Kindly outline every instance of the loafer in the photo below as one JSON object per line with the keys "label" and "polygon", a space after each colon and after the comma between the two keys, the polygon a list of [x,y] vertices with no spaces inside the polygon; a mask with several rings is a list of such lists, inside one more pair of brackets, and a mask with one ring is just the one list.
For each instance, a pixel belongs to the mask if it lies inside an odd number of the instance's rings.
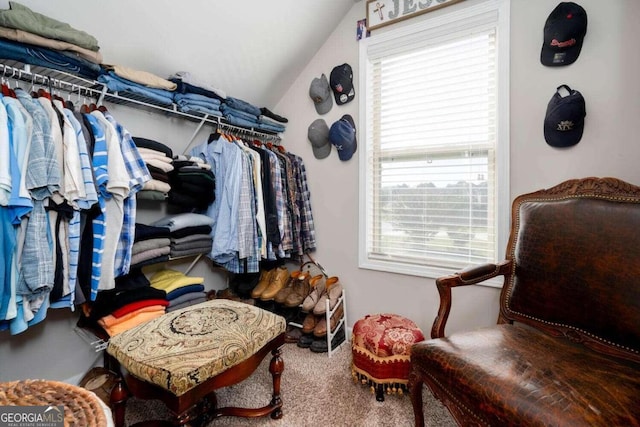
{"label": "loafer", "polygon": [[327,305],[327,299],[329,302],[329,310],[333,310],[338,300],[342,294],[343,289],[338,277],[333,276],[326,279],[326,289],[324,293],[320,297],[313,309],[313,313],[317,315],[322,315],[326,313]]}
{"label": "loafer", "polygon": [[302,334],[299,339],[296,345],[301,348],[309,348],[314,341],[313,335],[309,334]]}
{"label": "loafer", "polygon": [[302,312],[312,312],[315,306],[325,291],[325,280],[323,275],[315,275],[309,282],[310,287],[310,291],[304,299],[302,303]]}

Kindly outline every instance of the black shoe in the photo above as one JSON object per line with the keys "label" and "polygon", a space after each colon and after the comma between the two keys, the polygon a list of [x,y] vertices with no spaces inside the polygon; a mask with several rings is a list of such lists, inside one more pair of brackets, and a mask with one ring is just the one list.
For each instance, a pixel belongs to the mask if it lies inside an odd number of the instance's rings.
{"label": "black shoe", "polygon": [[314,338],[312,334],[303,334],[298,340],[296,344],[297,344],[298,347],[303,348],[309,348],[312,344],[314,342]]}
{"label": "black shoe", "polygon": [[[310,347],[310,351],[318,353],[328,352],[327,340],[325,335],[325,337],[318,339],[314,339]],[[345,336],[344,327],[341,327],[340,329],[333,338],[331,342],[332,344],[332,349],[333,349],[340,345],[345,340]]]}

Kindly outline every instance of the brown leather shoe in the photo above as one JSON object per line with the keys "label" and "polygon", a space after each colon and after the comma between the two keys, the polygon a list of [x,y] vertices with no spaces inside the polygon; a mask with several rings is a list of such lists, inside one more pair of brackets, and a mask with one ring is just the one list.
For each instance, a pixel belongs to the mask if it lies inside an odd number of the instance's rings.
{"label": "brown leather shoe", "polygon": [[300,305],[306,296],[309,292],[309,275],[306,273],[300,273],[297,280],[293,285],[293,288],[287,297],[284,304],[287,307],[296,307]]}
{"label": "brown leather shoe", "polygon": [[302,312],[312,312],[314,308],[318,301],[325,292],[325,277],[322,275],[317,275],[312,278],[309,283],[310,284],[311,290],[304,300],[302,304]]}
{"label": "brown leather shoe", "polygon": [[293,289],[293,286],[301,272],[301,271],[298,270],[291,272],[290,277],[285,287],[282,289],[275,295],[274,299],[275,303],[284,304],[288,295],[290,294]]}
{"label": "brown leather shoe", "polygon": [[255,287],[251,292],[251,298],[259,298],[262,293],[268,286],[271,280],[272,275],[276,270],[275,268],[271,270],[263,270],[261,273],[260,278],[258,283]]}
{"label": "brown leather shoe", "polygon": [[309,313],[305,318],[302,324],[302,332],[308,334],[313,332],[318,322],[319,318],[311,313]]}
{"label": "brown leather shoe", "polygon": [[342,294],[343,289],[338,277],[333,276],[326,279],[326,289],[325,294],[321,295],[313,309],[313,313],[317,315],[323,315],[326,311],[326,301],[329,300],[329,310],[333,310],[338,300]]}
{"label": "brown leather shoe", "polygon": [[286,330],[285,337],[285,343],[297,343],[300,338],[302,334],[302,330],[298,327],[288,326]]}
{"label": "brown leather shoe", "polygon": [[279,291],[283,289],[288,282],[289,277],[289,270],[285,267],[278,267],[274,273],[272,273],[271,280],[269,284],[265,290],[261,293],[260,298],[261,300],[266,301],[273,300],[275,296]]}
{"label": "brown leather shoe", "polygon": [[[317,337],[321,337],[326,336],[327,333],[326,316],[322,316],[315,326],[313,330],[313,334]],[[343,304],[340,304],[333,314],[330,319],[330,328],[333,333],[338,323],[342,318],[344,314]]]}

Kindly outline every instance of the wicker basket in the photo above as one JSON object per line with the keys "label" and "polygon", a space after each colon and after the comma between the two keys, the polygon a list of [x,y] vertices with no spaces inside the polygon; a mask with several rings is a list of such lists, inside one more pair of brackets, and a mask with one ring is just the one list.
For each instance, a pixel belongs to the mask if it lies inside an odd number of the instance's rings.
{"label": "wicker basket", "polygon": [[60,405],[64,406],[64,426],[86,427],[90,426],[107,427],[107,418],[103,408],[95,394],[76,386],[61,382],[45,380],[22,380],[18,381],[0,383],[0,406],[23,406]]}

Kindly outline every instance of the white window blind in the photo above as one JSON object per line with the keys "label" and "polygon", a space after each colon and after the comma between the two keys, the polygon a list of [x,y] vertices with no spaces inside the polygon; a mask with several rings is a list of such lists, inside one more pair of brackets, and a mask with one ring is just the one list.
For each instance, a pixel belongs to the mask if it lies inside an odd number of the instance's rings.
{"label": "white window blind", "polygon": [[388,35],[381,41],[371,40],[366,48],[365,59],[366,102],[364,106],[366,125],[366,145],[364,188],[365,237],[361,249],[361,265],[395,271],[437,275],[458,270],[467,266],[496,260],[498,247],[498,222],[497,211],[500,180],[498,174],[498,100],[497,9],[474,13],[467,11],[457,19],[454,15],[399,31],[398,36]]}

